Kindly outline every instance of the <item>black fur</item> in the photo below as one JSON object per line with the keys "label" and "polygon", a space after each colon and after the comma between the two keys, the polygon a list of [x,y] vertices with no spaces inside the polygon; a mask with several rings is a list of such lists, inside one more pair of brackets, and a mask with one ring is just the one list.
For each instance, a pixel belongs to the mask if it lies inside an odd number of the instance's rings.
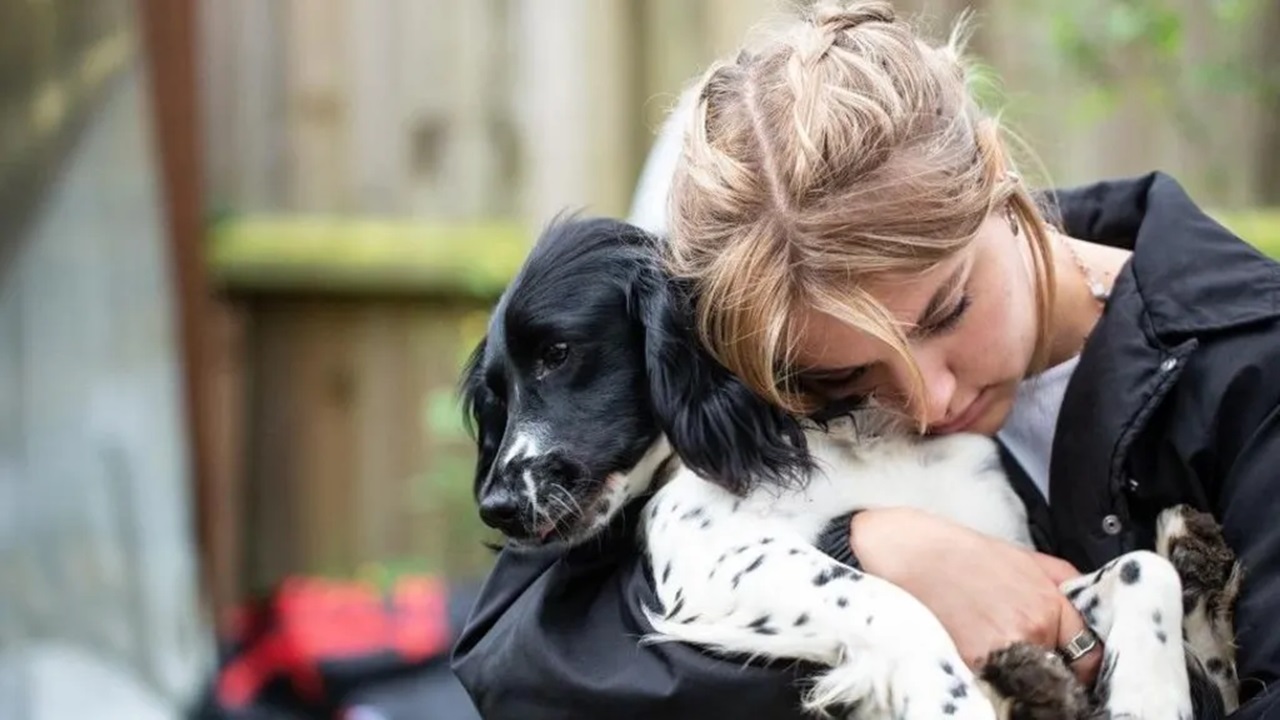
{"label": "black fur", "polygon": [[[758,483],[789,483],[804,478],[810,463],[800,424],[750,391],[702,349],[693,331],[688,296],[659,268],[657,240],[637,227],[610,219],[569,219],[553,222],[540,236],[524,265],[494,308],[487,333],[466,362],[460,387],[470,428],[478,449],[474,491],[485,521],[517,540],[535,540],[537,519],[526,510],[521,475],[497,465],[521,420],[536,417],[548,434],[540,451],[553,455],[555,473],[533,476],[540,495],[558,482],[575,500],[588,499],[609,474],[630,470],[662,435],[687,465],[731,491],[743,495]],[[567,351],[561,364],[548,371],[540,361],[558,344]],[[491,509],[505,503],[505,513]]]}

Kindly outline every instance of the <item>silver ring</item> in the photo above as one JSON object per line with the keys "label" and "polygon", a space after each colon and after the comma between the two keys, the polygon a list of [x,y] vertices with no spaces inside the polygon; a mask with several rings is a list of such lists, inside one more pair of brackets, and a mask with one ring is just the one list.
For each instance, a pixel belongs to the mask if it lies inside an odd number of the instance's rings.
{"label": "silver ring", "polygon": [[1085,656],[1098,646],[1098,637],[1093,631],[1086,627],[1077,634],[1064,646],[1057,650],[1067,664],[1074,663]]}

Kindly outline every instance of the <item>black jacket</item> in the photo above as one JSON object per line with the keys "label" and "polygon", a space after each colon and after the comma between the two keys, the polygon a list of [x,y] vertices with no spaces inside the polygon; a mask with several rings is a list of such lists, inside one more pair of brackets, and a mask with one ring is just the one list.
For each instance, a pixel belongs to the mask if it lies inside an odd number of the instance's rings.
{"label": "black jacket", "polygon": [[[1051,502],[1046,504],[1018,467],[1010,466],[1013,481],[1028,506],[1037,544],[1088,571],[1131,549],[1152,547],[1155,515],[1166,506],[1184,502],[1213,512],[1247,569],[1237,613],[1238,669],[1243,682],[1240,720],[1280,716],[1280,690],[1265,691],[1280,675],[1280,266],[1209,219],[1170,177],[1157,173],[1057,192],[1066,231],[1074,236],[1133,249],[1134,254],[1117,280],[1104,315],[1088,341],[1064,398],[1051,468]],[[640,647],[636,640],[649,629],[639,608],[657,603],[634,540],[635,506],[619,519],[604,540],[559,556],[501,553],[455,651],[453,667],[486,719],[700,718],[746,713],[755,718],[799,719],[795,679],[800,668],[770,668],[715,658],[679,643]]]}

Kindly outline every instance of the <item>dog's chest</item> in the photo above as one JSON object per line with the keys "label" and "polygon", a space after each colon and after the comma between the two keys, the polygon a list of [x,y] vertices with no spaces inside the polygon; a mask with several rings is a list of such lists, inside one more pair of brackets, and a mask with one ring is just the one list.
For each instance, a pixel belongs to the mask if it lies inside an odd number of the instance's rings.
{"label": "dog's chest", "polygon": [[985,437],[955,436],[923,442],[880,442],[854,447],[837,437],[819,436],[812,438],[814,455],[821,470],[803,490],[774,495],[765,492],[749,499],[749,510],[763,518],[789,518],[788,523],[813,540],[832,518],[856,509],[907,506],[929,511],[989,535],[1028,547],[1032,546],[1025,507],[1011,487],[1001,465],[995,443]]}

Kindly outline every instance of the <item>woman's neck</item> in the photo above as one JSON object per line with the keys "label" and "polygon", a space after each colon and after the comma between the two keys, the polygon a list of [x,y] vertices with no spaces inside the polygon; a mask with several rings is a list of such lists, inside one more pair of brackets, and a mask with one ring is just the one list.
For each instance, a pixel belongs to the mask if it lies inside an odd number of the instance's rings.
{"label": "woman's neck", "polygon": [[1053,253],[1056,291],[1048,365],[1052,367],[1068,360],[1079,353],[1101,316],[1104,301],[1095,296],[1093,285],[1098,285],[1108,295],[1122,267],[1131,255],[1129,251],[1081,240],[1056,233]]}

